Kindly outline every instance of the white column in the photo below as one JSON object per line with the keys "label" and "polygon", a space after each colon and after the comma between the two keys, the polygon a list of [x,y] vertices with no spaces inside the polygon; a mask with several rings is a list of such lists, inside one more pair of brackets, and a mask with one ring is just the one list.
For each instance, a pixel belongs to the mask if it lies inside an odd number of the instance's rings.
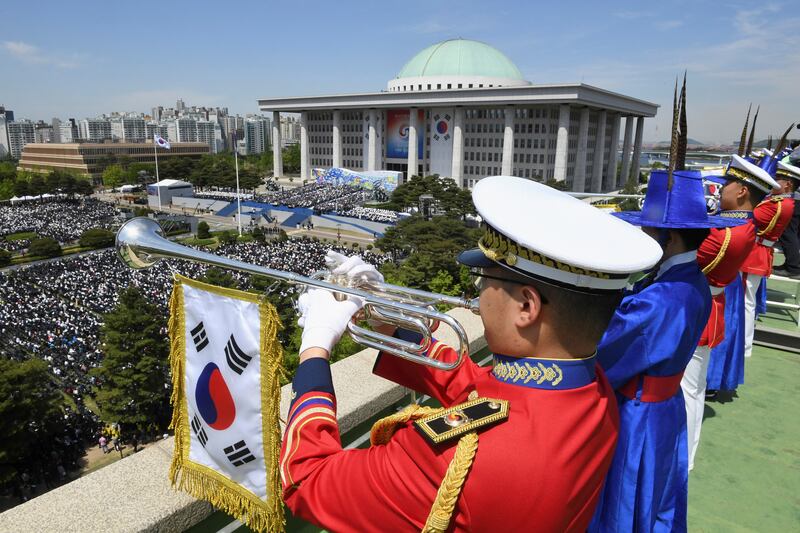
{"label": "white column", "polygon": [[502,158],[502,165],[501,174],[508,176],[512,175],[513,169],[513,153],[514,131],[515,108],[511,107],[504,108],[504,120],[505,118],[503,145]]}
{"label": "white column", "polygon": [[596,193],[601,192],[602,186],[603,163],[604,159],[605,143],[605,134],[607,114],[607,110],[602,110],[599,114],[596,134],[593,163],[593,170],[590,191]]}
{"label": "white column", "polygon": [[618,185],[620,188],[625,186],[630,172],[631,147],[632,143],[633,123],[634,116],[627,116],[626,119],[625,131],[623,144],[622,157],[622,166]]}
{"label": "white column", "polygon": [[612,120],[612,129],[609,144],[609,153],[608,162],[606,170],[606,183],[609,190],[617,190],[619,187],[617,181],[617,169],[619,136],[621,121],[621,117],[619,114],[615,114]]}
{"label": "white column", "polygon": [[635,137],[632,160],[632,164],[631,177],[635,179],[638,183],[640,168],[640,160],[643,137],[643,125],[644,117],[638,117],[637,120]]}
{"label": "white column", "polygon": [[280,112],[276,111],[273,112],[272,125],[273,173],[275,177],[283,177],[282,149],[281,123],[280,121]]}
{"label": "white column", "polygon": [[333,132],[332,161],[332,166],[336,168],[342,167],[342,156],[341,133],[341,111],[337,110],[333,110],[333,127],[332,134]]}
{"label": "white column", "polygon": [[310,174],[308,156],[308,149],[307,116],[307,112],[301,112],[300,117],[300,152],[301,162],[300,179],[305,180],[310,178]]}
{"label": "white column", "polygon": [[411,108],[409,112],[408,151],[408,168],[406,178],[408,180],[413,176],[418,174],[419,159],[418,148],[418,108]]}
{"label": "white column", "polygon": [[367,171],[376,171],[376,160],[377,138],[377,133],[376,129],[377,121],[377,111],[374,109],[369,109],[368,150],[368,162]]}
{"label": "white column", "polygon": [[585,192],[587,151],[588,138],[589,116],[590,112],[588,106],[581,109],[579,125],[578,138],[575,166],[573,181],[573,192]]}
{"label": "white column", "polygon": [[463,138],[462,129],[464,113],[463,108],[457,107],[455,109],[453,124],[453,148],[452,155],[451,176],[454,181],[462,187],[467,187],[463,180]]}
{"label": "white column", "polygon": [[568,149],[568,141],[570,118],[570,108],[569,104],[563,104],[559,106],[559,120],[557,136],[554,170],[554,180],[562,182],[566,180],[567,161]]}

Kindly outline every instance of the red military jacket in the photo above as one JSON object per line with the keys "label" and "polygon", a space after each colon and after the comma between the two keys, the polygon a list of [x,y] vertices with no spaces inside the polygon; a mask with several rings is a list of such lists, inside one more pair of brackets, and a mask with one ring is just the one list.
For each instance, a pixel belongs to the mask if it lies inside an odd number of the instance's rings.
{"label": "red military jacket", "polygon": [[[450,521],[450,531],[498,531],[585,532],[593,513],[614,451],[619,423],[614,393],[595,359],[565,360],[495,357],[494,366],[480,367],[468,359],[453,371],[439,371],[381,353],[374,373],[431,396],[447,407],[464,402],[473,390],[483,397],[509,400],[508,420],[480,431],[476,454]],[[459,439],[433,445],[409,422],[400,427],[388,443],[364,449],[342,450],[332,392],[300,391],[290,411],[280,462],[285,502],[294,514],[331,531],[421,531]],[[454,349],[436,341],[427,356],[452,362],[457,357]],[[297,387],[304,366],[315,359],[300,364],[293,386]]]}
{"label": "red military jacket", "polygon": [[753,220],[753,213],[749,211],[727,211],[720,214],[724,217],[745,219],[749,221],[742,225],[730,228],[712,229],[698,249],[697,261],[707,278],[713,294],[711,314],[698,344],[704,346],[715,347],[724,340],[725,324],[724,318],[725,300],[724,287],[737,279],[739,272],[755,246],[756,230]]}
{"label": "red military jacket", "polygon": [[741,268],[742,272],[767,277],[772,274],[773,252],[773,247],[791,220],[794,210],[794,200],[788,195],[782,194],[768,197],[756,206],[753,212],[757,230],[756,245]]}

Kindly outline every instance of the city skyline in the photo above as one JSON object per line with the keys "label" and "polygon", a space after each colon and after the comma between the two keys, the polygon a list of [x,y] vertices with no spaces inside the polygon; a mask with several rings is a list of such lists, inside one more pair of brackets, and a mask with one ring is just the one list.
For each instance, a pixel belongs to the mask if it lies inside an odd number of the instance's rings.
{"label": "city skyline", "polygon": [[707,143],[730,143],[738,136],[749,103],[761,106],[757,138],[779,135],[796,118],[790,113],[794,88],[800,83],[800,60],[789,53],[800,41],[793,29],[800,21],[787,3],[759,4],[752,2],[676,2],[646,8],[632,2],[621,2],[611,8],[582,1],[533,7],[521,2],[488,5],[468,2],[441,2],[433,6],[413,0],[406,5],[419,16],[399,18],[395,9],[360,2],[348,4],[349,9],[311,2],[270,6],[245,2],[228,23],[208,2],[178,3],[165,8],[153,2],[121,6],[88,2],[80,11],[53,4],[46,19],[22,2],[10,1],[0,8],[0,16],[10,23],[0,37],[0,69],[16,74],[4,80],[2,103],[20,118],[49,121],[52,117],[80,119],[118,111],[150,113],[152,106],[172,106],[179,97],[190,106],[227,107],[232,115],[258,114],[257,99],[266,97],[380,91],[418,50],[441,39],[461,37],[484,41],[504,52],[533,84],[582,82],[660,104],[657,118],[645,122],[645,142],[666,141],[675,77],[688,70],[689,136]]}

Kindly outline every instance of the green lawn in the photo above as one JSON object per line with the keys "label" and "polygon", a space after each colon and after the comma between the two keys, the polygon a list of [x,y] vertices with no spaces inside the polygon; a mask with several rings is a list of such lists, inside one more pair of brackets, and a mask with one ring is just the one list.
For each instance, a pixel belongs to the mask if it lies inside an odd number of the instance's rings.
{"label": "green lawn", "polygon": [[746,362],[745,382],[733,397],[721,397],[718,401],[707,402],[701,441],[694,469],[690,475],[689,512],[689,532],[777,532],[800,531],[800,419],[797,415],[797,402],[800,391],[800,355],[755,346],[752,358]]}
{"label": "green lawn", "polygon": [[38,234],[34,232],[17,232],[19,233],[9,234],[4,237],[7,242],[11,242],[21,240],[30,239],[34,239],[38,238]]}

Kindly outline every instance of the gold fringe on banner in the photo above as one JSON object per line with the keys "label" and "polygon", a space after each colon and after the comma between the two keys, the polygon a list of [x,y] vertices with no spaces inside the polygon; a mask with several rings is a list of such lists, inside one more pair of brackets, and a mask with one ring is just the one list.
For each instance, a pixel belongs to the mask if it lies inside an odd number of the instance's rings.
{"label": "gold fringe on banner", "polygon": [[[170,427],[175,432],[175,447],[169,474],[172,485],[196,498],[210,502],[213,506],[236,518],[255,531],[282,533],[286,527],[278,465],[281,442],[280,427],[278,421],[280,405],[280,376],[284,373],[282,348],[277,339],[277,333],[282,327],[276,309],[261,296],[236,290],[217,287],[177,275],[169,305],[170,364],[173,388],[171,398],[173,413]],[[185,317],[183,301],[183,284],[188,284],[196,288],[219,295],[259,304],[260,332],[260,354],[262,427],[267,480],[267,502],[263,501],[228,478],[213,470],[189,460],[190,432],[184,382],[185,360]]]}

